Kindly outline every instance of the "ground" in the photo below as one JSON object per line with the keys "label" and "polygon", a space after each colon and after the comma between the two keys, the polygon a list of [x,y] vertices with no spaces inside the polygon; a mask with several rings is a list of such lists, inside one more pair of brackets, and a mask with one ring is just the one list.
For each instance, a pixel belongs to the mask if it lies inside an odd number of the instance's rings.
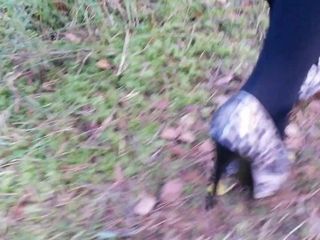
{"label": "ground", "polygon": [[280,193],[273,198],[257,201],[250,201],[238,185],[230,190],[225,182],[221,185],[219,202],[215,209],[209,212],[204,211],[204,195],[215,149],[208,136],[208,125],[211,113],[245,81],[255,63],[268,23],[267,6],[263,1],[245,0],[162,0],[53,0],[47,1],[25,0],[0,1],[0,175],[0,238],[13,240],[56,239],[190,239],[205,240],[236,239],[320,239],[320,213],[319,209],[320,191],[319,161],[320,151],[319,145],[320,127],[318,117],[320,113],[320,101],[316,99],[296,106],[288,130],[287,142],[293,166],[291,177]]}

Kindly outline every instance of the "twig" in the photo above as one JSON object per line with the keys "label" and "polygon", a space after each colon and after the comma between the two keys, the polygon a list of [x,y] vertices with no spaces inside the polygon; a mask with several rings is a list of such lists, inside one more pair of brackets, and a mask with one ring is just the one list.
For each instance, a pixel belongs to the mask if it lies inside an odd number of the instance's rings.
{"label": "twig", "polygon": [[190,47],[192,43],[194,37],[194,33],[196,28],[197,23],[195,23],[194,25],[193,23],[192,29],[190,35],[190,39],[188,43],[185,51],[189,51],[188,50]]}
{"label": "twig", "polygon": [[100,127],[95,130],[94,133],[91,138],[92,140],[92,138],[96,139],[100,137],[102,133],[106,130],[107,126],[108,128],[112,122],[112,121],[114,117],[115,111],[113,111],[109,116],[105,118],[105,119],[102,123]]}
{"label": "twig", "polygon": [[230,238],[235,231],[235,229],[234,229],[228,233],[223,239],[224,240],[226,240]]}
{"label": "twig", "polygon": [[118,76],[122,74],[124,65],[126,58],[127,51],[130,39],[130,32],[127,28],[126,32],[124,44],[123,49],[121,60],[118,70],[116,75]]}
{"label": "twig", "polygon": [[82,70],[84,65],[88,59],[92,54],[93,52],[92,51],[90,52],[85,56],[81,62],[81,64],[77,72],[77,76],[78,75],[80,74]]}
{"label": "twig", "polygon": [[283,239],[284,240],[290,239],[289,238],[289,237],[304,225],[307,221],[305,220],[302,222],[288,233]]}

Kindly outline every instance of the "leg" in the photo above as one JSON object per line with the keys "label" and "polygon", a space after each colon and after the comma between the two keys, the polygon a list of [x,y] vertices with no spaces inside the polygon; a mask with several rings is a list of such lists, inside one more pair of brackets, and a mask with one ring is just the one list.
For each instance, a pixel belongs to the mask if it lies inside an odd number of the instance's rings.
{"label": "leg", "polygon": [[279,130],[280,134],[283,134],[287,116],[298,99],[298,93],[301,86],[308,73],[309,68],[317,61],[320,54],[320,26],[319,21],[320,1],[314,0],[307,0],[303,1],[297,0],[286,0],[276,1],[274,0],[270,2],[273,8],[270,14],[270,26],[268,30],[264,45],[255,68],[247,82],[242,89],[252,94],[257,98],[270,114]]}

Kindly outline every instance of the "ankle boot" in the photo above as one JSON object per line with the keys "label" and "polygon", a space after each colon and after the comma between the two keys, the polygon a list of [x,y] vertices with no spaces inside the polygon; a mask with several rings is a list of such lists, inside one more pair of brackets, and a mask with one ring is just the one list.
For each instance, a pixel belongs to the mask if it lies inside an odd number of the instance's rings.
{"label": "ankle boot", "polygon": [[271,117],[258,100],[252,95],[244,91],[240,91],[234,96],[229,99],[213,116],[210,133],[213,140],[217,143],[235,154],[240,158],[247,159],[252,168],[253,188],[253,194],[254,198],[261,198],[273,195],[281,186],[288,176],[289,164],[288,155],[285,146]]}
{"label": "ankle boot", "polygon": [[[232,163],[241,162],[242,166],[247,163],[246,169],[250,169],[251,173],[248,177],[251,181],[252,186],[249,186],[252,191],[253,197],[257,199],[267,197],[276,193],[288,176],[290,166],[287,151],[279,133],[272,119],[261,103],[252,95],[244,91],[240,91],[239,93],[232,97],[215,112],[212,119],[211,126],[210,135],[217,145],[217,156],[214,170],[211,176],[207,199],[206,208],[209,209],[213,206],[217,186],[220,179],[223,174]],[[316,93],[320,91],[320,59],[317,65],[313,65],[309,71],[305,80],[299,92],[299,100],[304,101],[309,99]],[[232,173],[239,172],[239,168],[241,164],[233,164]]]}

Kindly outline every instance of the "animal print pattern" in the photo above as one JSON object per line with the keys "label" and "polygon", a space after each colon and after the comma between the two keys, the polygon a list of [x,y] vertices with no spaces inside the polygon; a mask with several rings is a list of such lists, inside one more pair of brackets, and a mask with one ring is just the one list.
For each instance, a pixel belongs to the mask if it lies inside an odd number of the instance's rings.
{"label": "animal print pattern", "polygon": [[210,134],[213,139],[220,144],[243,157],[250,159],[252,167],[252,174],[254,182],[254,198],[263,198],[274,194],[281,186],[286,179],[290,168],[289,164],[288,155],[286,148],[271,117],[258,100],[252,95],[244,91],[240,91],[236,95],[232,97],[219,109],[215,113],[212,120]]}
{"label": "animal print pattern", "polygon": [[[252,173],[254,181],[254,198],[261,198],[273,195],[281,186],[286,179],[289,171],[289,164],[287,152],[284,144],[273,121],[268,113],[257,99],[253,95],[241,90],[238,94],[230,98],[214,115],[211,124],[210,134],[213,139],[229,149],[251,160],[252,168]],[[299,92],[299,100],[303,101],[307,100],[320,91],[320,57],[318,63],[311,67],[303,84]],[[235,173],[238,169],[232,169]]]}
{"label": "animal print pattern", "polygon": [[319,57],[318,65],[314,64],[310,69],[307,75],[306,79],[301,87],[299,94],[299,100],[307,100],[315,94],[320,91],[320,59]]}

